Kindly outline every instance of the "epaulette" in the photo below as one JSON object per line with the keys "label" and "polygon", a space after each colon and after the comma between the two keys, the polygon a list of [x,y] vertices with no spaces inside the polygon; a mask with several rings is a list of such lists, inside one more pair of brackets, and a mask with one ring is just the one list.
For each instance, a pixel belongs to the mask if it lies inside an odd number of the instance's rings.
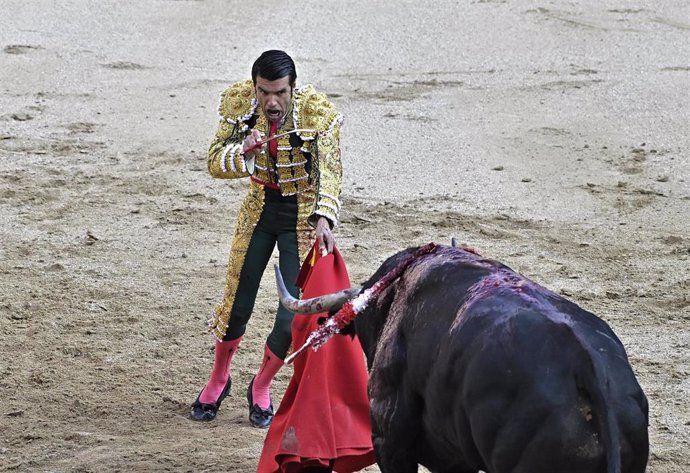
{"label": "epaulette", "polygon": [[301,137],[306,140],[313,139],[316,134],[329,131],[331,128],[342,121],[342,117],[335,107],[328,99],[325,94],[317,92],[312,85],[308,85],[295,91],[295,98],[294,119],[298,128],[303,129],[312,129],[316,131],[312,132],[306,132],[300,133]]}
{"label": "epaulette", "polygon": [[255,113],[258,103],[255,97],[254,85],[251,79],[249,80],[241,81],[234,84],[221,93],[218,112],[222,119],[233,125],[248,120]]}

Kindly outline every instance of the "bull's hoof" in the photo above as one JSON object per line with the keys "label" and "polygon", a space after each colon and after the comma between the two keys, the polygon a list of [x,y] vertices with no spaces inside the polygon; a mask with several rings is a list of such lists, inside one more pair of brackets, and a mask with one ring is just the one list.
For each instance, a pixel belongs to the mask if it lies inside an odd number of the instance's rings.
{"label": "bull's hoof", "polygon": [[247,392],[247,397],[249,408],[249,420],[251,425],[258,428],[268,428],[271,424],[274,415],[272,402],[267,409],[263,409],[257,404],[253,403],[253,395],[252,388],[254,379],[251,380]]}
{"label": "bull's hoof", "polygon": [[211,404],[201,403],[199,399],[203,390],[200,392],[195,401],[191,406],[191,411],[190,415],[193,420],[198,421],[212,421],[216,416],[222,402],[229,393],[231,388],[231,378],[229,378],[224,388],[216,402]]}

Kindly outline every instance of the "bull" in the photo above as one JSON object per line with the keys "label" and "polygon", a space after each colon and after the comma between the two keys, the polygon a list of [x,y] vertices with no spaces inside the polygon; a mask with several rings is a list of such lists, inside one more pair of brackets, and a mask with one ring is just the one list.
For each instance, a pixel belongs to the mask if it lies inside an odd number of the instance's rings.
{"label": "bull", "polygon": [[402,265],[401,274],[368,303],[354,319],[354,328],[366,356],[370,377],[368,386],[374,447],[381,473],[416,473],[420,464],[437,473],[571,473],[644,473],[649,451],[647,400],[635,376],[622,343],[604,320],[496,261],[484,258],[470,249],[438,245],[430,252],[414,257],[419,248],[409,248],[390,257],[362,287],[308,300],[297,300],[280,288],[282,304],[302,314],[335,310],[355,294],[362,294]]}

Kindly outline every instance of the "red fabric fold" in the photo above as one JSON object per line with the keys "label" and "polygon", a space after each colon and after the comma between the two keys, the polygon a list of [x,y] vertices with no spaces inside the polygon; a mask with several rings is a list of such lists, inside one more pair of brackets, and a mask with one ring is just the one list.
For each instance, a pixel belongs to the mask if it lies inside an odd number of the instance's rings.
{"label": "red fabric fold", "polygon": [[[346,336],[335,336],[316,352],[310,349],[299,355],[293,363],[294,373],[267,434],[256,473],[291,473],[301,471],[305,466],[332,465],[334,471],[340,473],[352,473],[375,463],[372,441],[367,392],[367,370],[359,339]],[[309,298],[351,287],[344,260],[336,248],[331,255],[320,257],[317,243],[303,265],[300,275],[304,298]],[[318,327],[318,318],[328,315],[324,313],[307,316],[296,314],[292,326],[293,347],[302,346],[310,332]]]}

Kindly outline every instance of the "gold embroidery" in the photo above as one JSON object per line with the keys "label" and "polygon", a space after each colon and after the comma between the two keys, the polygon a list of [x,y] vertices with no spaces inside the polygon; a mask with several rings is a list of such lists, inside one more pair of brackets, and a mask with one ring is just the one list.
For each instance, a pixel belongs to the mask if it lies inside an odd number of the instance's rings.
{"label": "gold embroidery", "polygon": [[292,153],[287,150],[279,150],[277,154],[276,165],[278,180],[281,190],[281,195],[294,195],[297,191],[294,182],[291,182],[292,178],[292,167],[290,166],[292,163]]}
{"label": "gold embroidery", "polygon": [[333,198],[339,198],[341,190],[342,174],[342,164],[340,156],[340,149],[339,145],[340,129],[339,125],[333,128],[331,132],[324,135],[319,138],[317,143],[316,166],[318,176],[316,193],[317,195],[314,209],[314,213],[328,217],[332,222],[337,222],[338,212],[338,203]]}
{"label": "gold embroidery", "polygon": [[245,121],[252,116],[256,109],[256,102],[254,98],[254,86],[252,80],[245,80],[232,85],[221,94],[221,99],[219,109],[219,114],[231,123],[236,123]]}
{"label": "gold embroidery", "polygon": [[262,151],[256,158],[256,169],[255,174],[257,178],[265,182],[270,182],[269,168],[270,166],[268,159],[268,154]]}
{"label": "gold embroidery", "polygon": [[318,93],[310,84],[300,89],[296,95],[298,128],[305,128],[314,129],[316,132],[306,132],[299,135],[306,139],[314,138],[317,133],[322,133],[328,131],[334,124],[340,116],[335,107],[322,93]]}
{"label": "gold embroidery", "polygon": [[300,261],[303,262],[306,258],[314,243],[315,237],[315,231],[308,223],[308,218],[311,214],[313,210],[314,200],[315,196],[313,190],[309,189],[297,196],[298,204],[297,226],[296,230]]}
{"label": "gold embroidery", "polygon": [[264,206],[264,190],[263,186],[252,183],[248,194],[245,198],[240,209],[230,252],[223,302],[215,307],[214,314],[209,328],[220,341],[225,335],[230,317],[230,312],[234,303],[241,270],[243,266],[249,244],[255,227],[258,221]]}

